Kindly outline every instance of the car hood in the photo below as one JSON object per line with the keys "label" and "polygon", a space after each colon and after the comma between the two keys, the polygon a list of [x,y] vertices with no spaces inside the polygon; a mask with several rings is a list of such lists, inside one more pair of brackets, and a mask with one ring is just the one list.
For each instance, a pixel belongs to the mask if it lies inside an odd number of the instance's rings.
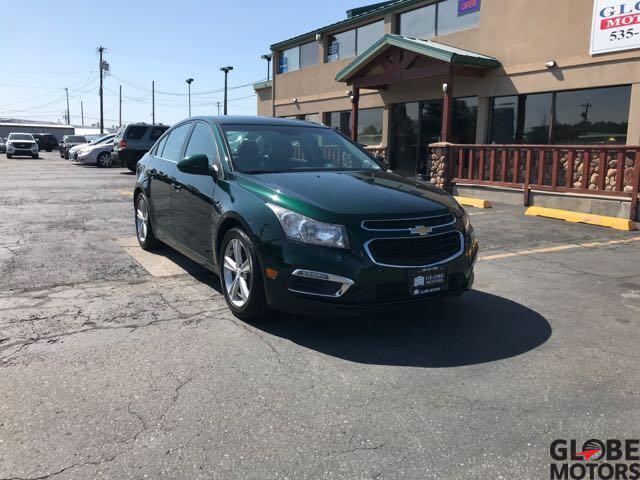
{"label": "car hood", "polygon": [[340,222],[359,221],[363,218],[406,218],[417,216],[442,214],[451,211],[458,216],[462,214],[462,210],[458,203],[449,195],[427,182],[385,171],[369,172],[303,172],[262,174],[256,175],[238,174],[239,184],[261,197],[264,201],[282,206],[322,221],[331,222]]}

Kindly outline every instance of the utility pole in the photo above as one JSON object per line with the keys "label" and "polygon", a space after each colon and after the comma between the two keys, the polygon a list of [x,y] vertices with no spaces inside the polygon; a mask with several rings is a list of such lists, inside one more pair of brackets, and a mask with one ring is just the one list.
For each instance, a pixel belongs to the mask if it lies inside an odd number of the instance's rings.
{"label": "utility pole", "polygon": [[155,124],[155,81],[152,81],[152,124]]}
{"label": "utility pole", "polygon": [[83,102],[81,99],[81,125],[84,126],[84,117],[83,106]]}
{"label": "utility pole", "polygon": [[224,115],[227,115],[228,109],[228,100],[227,96],[228,86],[228,73],[233,70],[233,66],[226,66],[219,69],[224,72],[225,76],[224,85]]}
{"label": "utility pole", "polygon": [[119,88],[119,127],[123,126],[122,125],[122,85],[120,85]]}
{"label": "utility pole", "polygon": [[69,103],[68,88],[65,88],[66,96],[67,110],[66,114],[67,124],[70,124],[70,112]]}
{"label": "utility pole", "polygon": [[104,128],[103,105],[103,70],[104,66],[103,61],[103,57],[104,47],[100,46],[98,47],[99,57],[100,81],[99,91],[100,103],[100,134],[102,135],[104,132]]}
{"label": "utility pole", "polygon": [[191,95],[190,90],[191,84],[194,80],[193,78],[189,78],[185,81],[188,85],[188,116],[191,117]]}
{"label": "utility pole", "polygon": [[217,112],[218,116],[220,116],[221,102],[217,101],[216,103],[217,107]]}

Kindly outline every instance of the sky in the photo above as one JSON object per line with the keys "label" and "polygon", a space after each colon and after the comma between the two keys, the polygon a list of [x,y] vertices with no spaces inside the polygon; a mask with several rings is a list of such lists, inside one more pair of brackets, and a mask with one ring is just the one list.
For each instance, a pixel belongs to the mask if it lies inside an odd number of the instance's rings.
{"label": "sky", "polygon": [[69,89],[70,118],[72,124],[81,125],[81,100],[84,107],[85,125],[97,123],[99,115],[98,79],[99,75],[97,46],[105,47],[104,59],[110,64],[111,74],[104,79],[104,106],[105,128],[118,124],[118,88],[122,85],[123,96],[122,123],[142,121],[151,122],[151,82],[155,80],[156,98],[156,122],[171,124],[188,116],[186,78],[192,78],[192,115],[217,115],[216,102],[223,100],[224,76],[219,67],[230,65],[235,68],[229,75],[229,88],[229,100],[229,114],[252,115],[256,114],[256,100],[251,84],[267,78],[267,64],[260,56],[268,52],[271,44],[346,18],[346,10],[371,3],[376,0],[180,0],[110,0],[101,2],[62,0],[0,0],[0,117],[62,122],[66,108],[65,87]]}

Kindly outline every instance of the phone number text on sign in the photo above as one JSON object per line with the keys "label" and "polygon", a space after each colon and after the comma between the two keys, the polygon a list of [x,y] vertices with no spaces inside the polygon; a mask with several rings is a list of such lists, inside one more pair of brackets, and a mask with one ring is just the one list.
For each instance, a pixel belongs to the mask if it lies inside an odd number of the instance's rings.
{"label": "phone number text on sign", "polygon": [[591,38],[591,55],[640,48],[640,0],[595,0]]}

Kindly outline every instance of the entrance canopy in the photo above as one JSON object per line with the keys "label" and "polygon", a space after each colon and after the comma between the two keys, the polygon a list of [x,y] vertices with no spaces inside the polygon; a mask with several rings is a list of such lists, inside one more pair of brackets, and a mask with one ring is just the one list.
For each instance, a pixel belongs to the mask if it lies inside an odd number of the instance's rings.
{"label": "entrance canopy", "polygon": [[422,40],[388,33],[354,60],[337,74],[336,80],[353,86],[352,133],[357,141],[357,114],[360,88],[383,90],[392,84],[410,80],[417,80],[444,76],[443,89],[445,102],[444,103],[441,141],[448,141],[451,122],[451,105],[453,97],[453,84],[454,76],[467,76],[478,77],[483,76],[486,69],[497,68],[501,63],[495,58],[428,40]]}

